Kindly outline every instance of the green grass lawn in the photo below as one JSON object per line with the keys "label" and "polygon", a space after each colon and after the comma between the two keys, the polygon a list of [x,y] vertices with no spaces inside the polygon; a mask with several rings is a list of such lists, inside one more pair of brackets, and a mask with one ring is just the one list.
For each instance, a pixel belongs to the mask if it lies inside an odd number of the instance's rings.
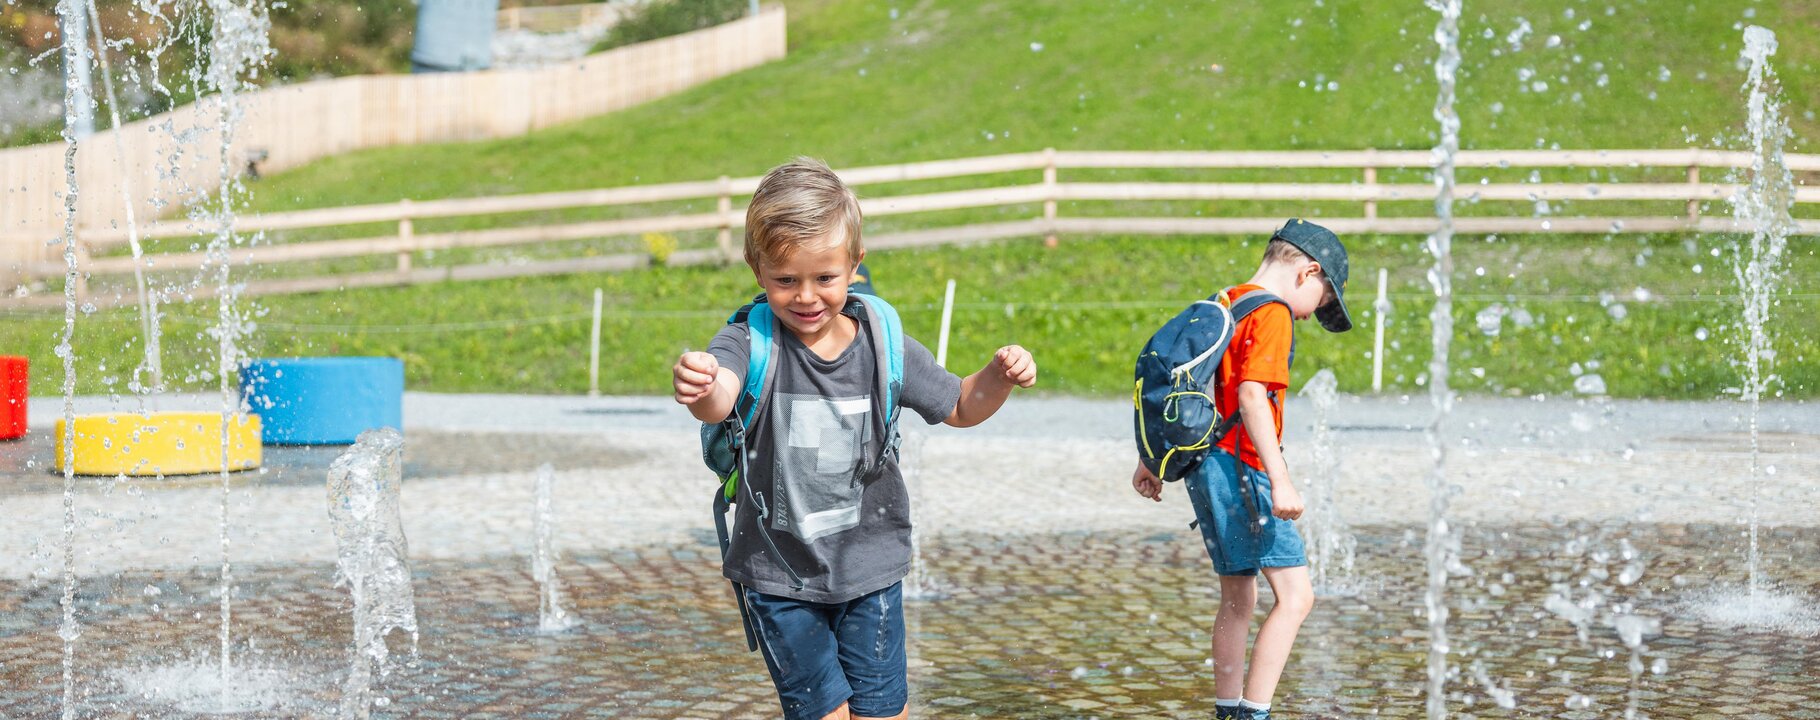
{"label": "green grass lawn", "polygon": [[[254,183],[251,208],[270,211],[387,201],[559,190],[754,175],[798,153],[848,167],[1043,149],[1423,149],[1434,143],[1431,14],[1415,2],[1024,2],[811,0],[791,3],[790,57],[639,108],[507,140],[379,149],[329,159]],[[1460,104],[1465,148],[1631,148],[1735,145],[1743,120],[1740,22],[1766,25],[1783,37],[1776,59],[1796,140],[1815,135],[1820,45],[1802,37],[1820,12],[1797,0],[1733,5],[1549,0],[1469,6]],[[1568,392],[1577,369],[1601,374],[1613,396],[1712,398],[1736,384],[1733,287],[1723,237],[1529,237],[1459,238],[1454,386],[1473,392],[1523,394]],[[749,271],[695,267],[258,299],[251,354],[387,354],[405,357],[410,388],[443,391],[579,392],[586,389],[587,313],[595,286],[608,293],[602,387],[609,392],[667,392],[667,368],[681,349],[701,347],[752,285]],[[911,333],[933,345],[943,280],[959,283],[952,367],[971,370],[997,345],[1016,341],[1036,351],[1046,391],[1114,395],[1128,391],[1131,358],[1150,330],[1191,299],[1250,275],[1260,238],[1068,238],[1054,251],[1031,239],[984,246],[876,253],[872,261],[883,293],[903,308]],[[1297,377],[1332,366],[1346,392],[1369,388],[1370,304],[1377,267],[1391,269],[1394,291],[1385,379],[1394,392],[1419,391],[1428,354],[1426,259],[1417,237],[1352,237],[1355,332],[1340,337],[1303,327]],[[1783,389],[1798,398],[1820,394],[1820,341],[1811,321],[1820,275],[1811,240],[1796,240],[1788,265],[1789,293],[1774,312]],[[81,392],[123,392],[137,354],[137,315],[130,308],[85,315],[77,333]],[[177,387],[210,387],[213,303],[169,308],[167,376]],[[0,348],[33,357],[35,393],[56,392],[58,314],[18,314],[0,325]],[[1154,204],[1144,214],[1355,215],[1356,205]],[[1495,338],[1480,331],[1473,317],[1493,304],[1517,310]],[[1132,207],[1079,204],[1063,214],[1126,213]],[[1531,207],[1485,205],[1464,212],[1530,214]],[[1261,171],[1221,176],[1286,179],[1319,175]],[[918,218],[885,218],[869,229],[916,226]],[[1544,180],[1587,181],[1586,171],[1555,171]],[[1125,171],[1110,178],[1173,178],[1171,173]],[[985,219],[1008,211],[968,211],[948,218]],[[1420,203],[1385,210],[1386,214],[1422,214]],[[1556,213],[1603,212],[1589,202]]]}
{"label": "green grass lawn", "polygon": [[[609,393],[667,393],[669,366],[683,349],[702,349],[732,308],[755,289],[744,267],[692,267],[625,273],[444,284],[268,299],[246,351],[255,356],[377,354],[404,357],[410,387],[423,390],[575,393],[587,390],[589,314],[594,287],[606,293],[601,386]],[[1615,397],[1711,398],[1736,385],[1737,306],[1726,260],[1710,255],[1726,238],[1640,237],[1599,238],[1574,246],[1564,237],[1517,237],[1459,242],[1453,385],[1465,391],[1525,395],[1570,392],[1576,371],[1599,373]],[[1054,250],[1033,239],[979,246],[879,252],[869,260],[881,293],[901,307],[909,332],[934,349],[944,280],[958,281],[950,368],[970,371],[1004,343],[1021,343],[1037,354],[1045,392],[1112,395],[1128,392],[1131,362],[1149,332],[1192,299],[1250,276],[1263,242],[1233,238],[1067,238]],[[1405,237],[1350,237],[1354,271],[1350,302],[1358,329],[1334,336],[1309,323],[1299,329],[1297,378],[1331,367],[1348,393],[1369,390],[1376,269],[1390,269],[1393,305],[1387,333],[1386,383],[1392,392],[1419,391],[1429,354],[1427,256]],[[1820,304],[1820,259],[1803,251],[1788,266],[1793,292],[1774,310],[1780,373],[1789,396],[1812,397],[1820,384],[1820,341],[1807,320]],[[123,392],[139,356],[136,314],[129,309],[101,312],[79,323],[77,340],[82,392]],[[213,303],[173,307],[164,341],[171,382],[180,387],[208,389],[214,364]],[[6,344],[27,343],[37,367],[33,392],[55,392],[61,380],[48,347],[61,326],[61,316],[9,317]],[[1482,331],[1474,318],[1494,304],[1509,311],[1495,337]]]}

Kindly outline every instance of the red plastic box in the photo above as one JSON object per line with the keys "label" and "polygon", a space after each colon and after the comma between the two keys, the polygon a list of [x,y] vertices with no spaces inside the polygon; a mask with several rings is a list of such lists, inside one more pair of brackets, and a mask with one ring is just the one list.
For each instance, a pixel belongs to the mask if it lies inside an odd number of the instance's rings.
{"label": "red plastic box", "polygon": [[28,359],[20,356],[0,356],[0,440],[13,439],[24,436],[27,428],[28,371]]}

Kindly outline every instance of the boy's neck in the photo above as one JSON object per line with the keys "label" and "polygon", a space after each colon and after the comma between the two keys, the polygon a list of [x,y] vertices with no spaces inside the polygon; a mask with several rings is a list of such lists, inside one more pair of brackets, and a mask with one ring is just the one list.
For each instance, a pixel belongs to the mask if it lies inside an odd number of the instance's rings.
{"label": "boy's neck", "polygon": [[1279,263],[1261,265],[1256,273],[1245,283],[1258,286],[1263,290],[1279,297],[1286,297],[1288,293],[1295,289],[1295,272],[1293,268]]}
{"label": "boy's neck", "polygon": [[858,336],[858,321],[842,312],[836,312],[833,318],[816,333],[812,335],[801,333],[796,328],[784,325],[785,329],[794,336],[807,348],[825,361],[832,361],[843,353]]}

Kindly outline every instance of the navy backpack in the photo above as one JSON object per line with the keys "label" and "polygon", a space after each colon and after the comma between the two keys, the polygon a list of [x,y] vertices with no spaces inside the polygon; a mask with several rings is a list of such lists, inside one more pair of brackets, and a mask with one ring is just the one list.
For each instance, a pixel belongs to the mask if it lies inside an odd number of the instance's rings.
{"label": "navy backpack", "polygon": [[1271,302],[1288,306],[1281,298],[1261,290],[1250,291],[1235,304],[1230,301],[1228,289],[1206,299],[1196,301],[1155,331],[1136,360],[1134,394],[1134,425],[1140,460],[1159,480],[1172,481],[1184,478],[1239,421],[1240,412],[1221,419],[1214,400],[1215,382],[1220,362],[1231,341],[1238,321]]}

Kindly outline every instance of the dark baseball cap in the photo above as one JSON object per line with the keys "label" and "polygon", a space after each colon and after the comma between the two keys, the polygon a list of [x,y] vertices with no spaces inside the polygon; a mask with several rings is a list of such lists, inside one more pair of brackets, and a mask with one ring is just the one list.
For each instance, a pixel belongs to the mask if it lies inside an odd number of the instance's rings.
{"label": "dark baseball cap", "polygon": [[1343,293],[1349,270],[1347,252],[1338,237],[1325,227],[1298,218],[1288,220],[1271,238],[1284,240],[1318,262],[1333,291],[1334,301],[1318,308],[1314,315],[1323,328],[1331,332],[1346,332],[1352,328],[1352,322],[1343,301]]}

